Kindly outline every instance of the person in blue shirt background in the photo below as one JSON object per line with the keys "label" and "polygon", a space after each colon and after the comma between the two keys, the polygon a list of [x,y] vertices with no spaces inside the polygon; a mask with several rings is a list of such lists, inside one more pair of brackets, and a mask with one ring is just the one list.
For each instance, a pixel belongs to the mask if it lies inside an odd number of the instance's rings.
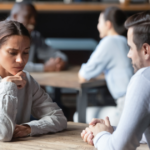
{"label": "person in blue shirt background", "polygon": [[[86,122],[88,123],[90,122],[92,118],[102,118],[102,119],[106,116],[108,116],[113,126],[118,124],[123,108],[126,92],[127,87],[131,77],[132,77],[133,73],[133,69],[131,63],[131,61],[127,56],[129,49],[126,37],[122,35],[126,32],[125,26],[124,28],[124,23],[126,19],[126,16],[123,11],[116,7],[110,7],[105,10],[105,11],[101,13],[99,18],[97,27],[100,34],[100,38],[103,38],[99,43],[95,50],[90,57],[87,63],[83,64],[82,65],[78,75],[81,82],[87,81],[95,77],[101,75],[99,74],[104,73],[108,88],[111,94],[116,101],[117,107],[113,106],[103,107],[104,108],[96,107],[88,107],[87,110]],[[76,112],[74,116],[74,121],[77,122],[78,120],[78,115]]]}

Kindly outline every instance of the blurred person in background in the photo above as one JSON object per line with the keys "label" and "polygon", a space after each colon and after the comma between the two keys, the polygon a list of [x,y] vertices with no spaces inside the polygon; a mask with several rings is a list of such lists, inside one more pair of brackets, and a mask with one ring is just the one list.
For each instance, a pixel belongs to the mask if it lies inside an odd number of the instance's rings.
{"label": "blurred person in background", "polygon": [[[92,118],[100,118],[104,119],[105,115],[109,117],[112,125],[117,125],[121,116],[122,110],[123,110],[125,97],[128,84],[133,74],[133,69],[131,64],[131,60],[127,57],[129,50],[126,37],[122,36],[126,31],[124,24],[126,17],[123,11],[118,8],[114,7],[110,7],[101,13],[99,18],[97,27],[100,34],[100,38],[103,38],[100,42],[91,56],[87,63],[83,64],[82,65],[78,75],[79,77],[80,82],[88,81],[89,80],[95,77],[101,75],[99,74],[104,73],[108,88],[111,94],[116,101],[117,107],[113,106],[103,107],[104,108],[96,107],[88,107],[86,113],[87,114],[86,118],[86,122],[88,123],[90,122]],[[78,115],[76,112],[74,115],[74,121],[77,122],[78,120]]]}
{"label": "blurred person in background", "polygon": [[[36,31],[33,31],[35,27],[36,23],[36,17],[37,13],[35,8],[31,3],[27,2],[17,2],[19,3],[15,3],[10,13],[8,20],[12,20],[17,21],[23,24],[28,30],[31,35],[31,44],[29,58],[27,65],[25,66],[25,70],[31,72],[55,71],[59,71],[64,69],[66,67],[67,59],[66,55],[59,51],[54,49],[47,45],[46,45],[44,40],[40,33]],[[38,63],[36,62],[41,61],[45,63]]]}

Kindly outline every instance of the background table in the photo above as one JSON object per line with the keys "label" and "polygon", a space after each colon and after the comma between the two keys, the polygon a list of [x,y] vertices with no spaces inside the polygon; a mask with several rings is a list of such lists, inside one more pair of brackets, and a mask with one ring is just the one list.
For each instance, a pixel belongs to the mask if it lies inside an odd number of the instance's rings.
{"label": "background table", "polygon": [[[68,125],[67,129],[65,131],[54,134],[50,134],[33,137],[21,138],[14,140],[11,142],[1,142],[0,145],[0,150],[73,150],[71,149],[80,150],[96,150],[93,146],[89,145],[84,142],[83,141],[80,136],[81,131],[87,127],[87,125],[85,124],[69,122]],[[143,144],[136,150],[147,150],[149,149],[147,145]]]}
{"label": "background table", "polygon": [[66,88],[75,89],[79,91],[77,98],[77,102],[76,105],[77,111],[79,115],[79,122],[81,122],[85,123],[87,102],[87,91],[90,87],[91,88],[102,86],[107,84],[106,83],[105,80],[104,75],[102,75],[88,82],[86,82],[80,83],[78,79],[78,72],[80,67],[72,67],[66,71],[47,73],[31,73],[31,74],[36,81],[41,85],[44,86],[48,86],[57,87],[56,93],[55,94],[58,100],[60,99],[59,96],[61,94],[60,92],[60,88]]}

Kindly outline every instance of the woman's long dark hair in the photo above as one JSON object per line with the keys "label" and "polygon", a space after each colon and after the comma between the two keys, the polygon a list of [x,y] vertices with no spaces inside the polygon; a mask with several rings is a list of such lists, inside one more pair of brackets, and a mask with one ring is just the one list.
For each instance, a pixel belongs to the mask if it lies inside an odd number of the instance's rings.
{"label": "woman's long dark hair", "polygon": [[115,30],[118,34],[123,35],[127,33],[127,31],[125,27],[124,26],[125,20],[126,22],[126,16],[124,12],[118,8],[116,7],[109,7],[102,12],[104,16],[105,21],[109,20],[112,24]]}
{"label": "woman's long dark hair", "polygon": [[30,35],[28,31],[24,26],[23,24],[15,21],[11,21],[5,20],[6,21],[1,21],[0,24],[0,48],[2,44],[6,41],[7,41],[7,40],[10,36],[17,35],[22,36],[26,36],[30,38]]}

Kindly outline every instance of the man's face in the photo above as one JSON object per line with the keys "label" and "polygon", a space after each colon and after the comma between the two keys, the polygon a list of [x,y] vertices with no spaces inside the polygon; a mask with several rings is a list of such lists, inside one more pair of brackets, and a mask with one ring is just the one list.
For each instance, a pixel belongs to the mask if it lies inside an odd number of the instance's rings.
{"label": "man's face", "polygon": [[133,33],[133,29],[131,26],[128,31],[128,44],[130,48],[128,55],[129,59],[130,57],[132,61],[132,63],[134,70],[135,73],[140,69],[144,67],[143,62],[144,60],[142,58],[142,50],[138,50],[134,42],[133,41],[133,35],[134,37]]}
{"label": "man's face", "polygon": [[28,6],[24,6],[23,8],[22,6],[22,10],[15,16],[17,17],[14,17],[15,20],[21,23],[28,29],[29,33],[31,33],[34,29],[36,22],[36,14],[32,9],[32,8]]}

